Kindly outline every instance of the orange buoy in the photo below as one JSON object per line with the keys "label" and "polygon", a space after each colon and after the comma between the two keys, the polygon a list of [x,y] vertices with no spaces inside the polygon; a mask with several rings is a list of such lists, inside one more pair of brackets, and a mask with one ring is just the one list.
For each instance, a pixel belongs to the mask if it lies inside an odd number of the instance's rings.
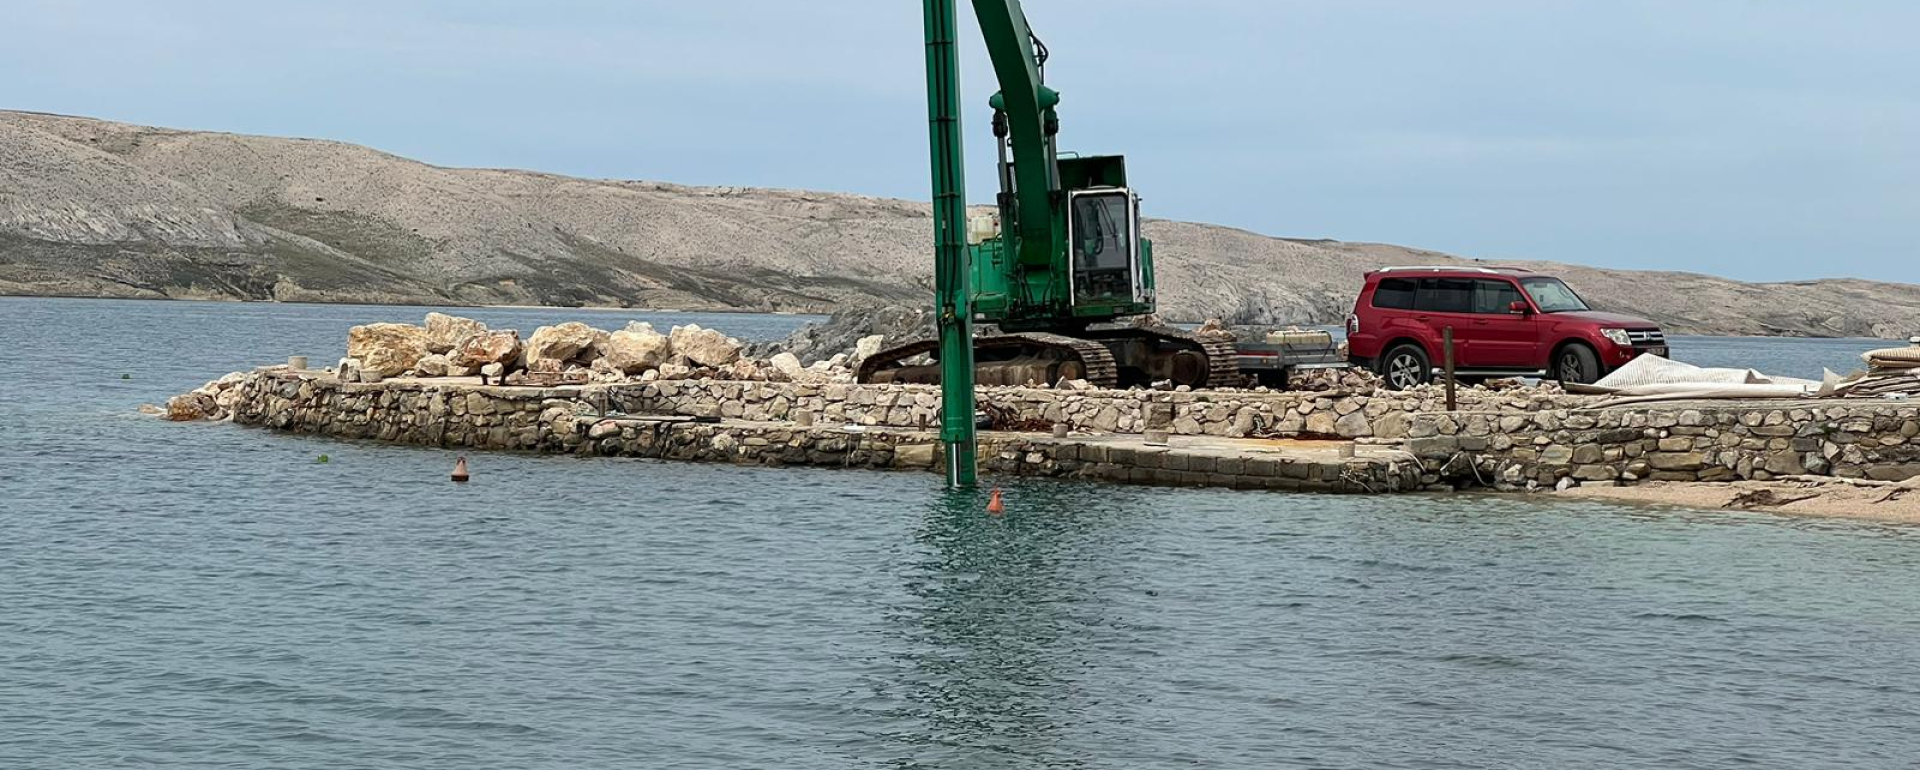
{"label": "orange buoy", "polygon": [[1004,513],[1005,507],[1002,490],[998,488],[991,490],[991,497],[986,509],[989,514],[997,516]]}
{"label": "orange buoy", "polygon": [[463,483],[468,482],[470,478],[467,460],[463,455],[457,459],[457,461],[451,476],[451,481],[458,483]]}

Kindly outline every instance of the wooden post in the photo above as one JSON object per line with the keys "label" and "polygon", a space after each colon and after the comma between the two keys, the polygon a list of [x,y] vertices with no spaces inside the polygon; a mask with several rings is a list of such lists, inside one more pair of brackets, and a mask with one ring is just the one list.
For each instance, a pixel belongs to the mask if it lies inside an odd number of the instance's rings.
{"label": "wooden post", "polygon": [[1448,412],[1457,411],[1456,390],[1454,336],[1454,330],[1451,326],[1443,328],[1443,350],[1446,408]]}

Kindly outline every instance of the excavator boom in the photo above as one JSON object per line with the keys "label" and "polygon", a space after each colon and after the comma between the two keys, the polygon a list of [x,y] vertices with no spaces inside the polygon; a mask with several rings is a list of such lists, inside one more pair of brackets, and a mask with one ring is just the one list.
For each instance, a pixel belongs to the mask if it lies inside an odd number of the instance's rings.
{"label": "excavator boom", "polygon": [[1003,194],[1000,202],[1004,228],[1017,234],[1017,254],[1022,265],[1045,267],[1054,260],[1057,248],[1055,201],[1060,185],[1054,139],[1059,123],[1055,109],[1060,100],[1059,94],[1044,84],[1042,49],[1029,27],[1020,0],[974,0],[973,4],[1001,90],[990,101],[996,112],[996,134],[1004,132],[1011,154],[1010,171],[1002,169]]}

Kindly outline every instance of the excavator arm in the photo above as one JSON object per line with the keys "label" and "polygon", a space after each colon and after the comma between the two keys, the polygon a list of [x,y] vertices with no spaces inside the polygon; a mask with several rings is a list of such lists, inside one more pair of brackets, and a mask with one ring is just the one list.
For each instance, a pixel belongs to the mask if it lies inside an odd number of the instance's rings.
{"label": "excavator arm", "polygon": [[991,103],[995,111],[995,130],[1012,149],[1011,165],[1002,162],[1002,198],[1000,202],[1004,228],[1015,235],[1014,249],[1021,264],[1036,267],[1050,266],[1062,239],[1058,233],[1055,213],[1060,185],[1055,137],[1060,127],[1056,109],[1061,96],[1044,84],[1044,50],[1029,28],[1020,0],[974,0],[973,5],[1000,88]]}

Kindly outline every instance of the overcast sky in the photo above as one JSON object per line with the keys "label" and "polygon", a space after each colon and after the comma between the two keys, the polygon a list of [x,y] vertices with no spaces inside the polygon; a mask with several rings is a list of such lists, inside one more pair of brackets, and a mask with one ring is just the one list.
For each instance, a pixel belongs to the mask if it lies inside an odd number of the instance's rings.
{"label": "overcast sky", "polygon": [[[1126,154],[1151,216],[1228,224],[1272,235],[1390,242],[1485,258],[1540,258],[1622,267],[1692,270],[1761,280],[1848,276],[1920,282],[1920,4],[1907,0],[1453,0],[1027,0],[1029,19],[1054,52],[1049,82],[1063,92],[1063,148]],[[266,0],[8,0],[0,26],[0,105],[177,127],[345,140],[442,165],[528,168],[582,176],[845,191],[927,199],[922,9],[912,0],[545,0],[333,0],[295,3]],[[986,101],[994,81],[969,17],[970,47],[963,52],[973,200],[990,200],[993,181]]]}

